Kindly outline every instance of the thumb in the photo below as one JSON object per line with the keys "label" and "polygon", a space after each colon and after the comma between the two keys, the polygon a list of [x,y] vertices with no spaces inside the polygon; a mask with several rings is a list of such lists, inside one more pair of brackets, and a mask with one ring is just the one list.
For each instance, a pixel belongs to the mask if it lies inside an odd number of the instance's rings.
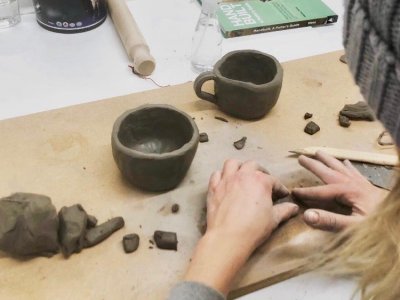
{"label": "thumb", "polygon": [[272,209],[273,218],[274,222],[274,226],[272,229],[272,231],[277,228],[280,223],[289,219],[294,216],[298,213],[299,209],[298,205],[297,205],[293,203],[285,202],[286,203],[282,203],[274,205]]}
{"label": "thumb", "polygon": [[319,209],[309,209],[304,212],[303,218],[305,222],[310,226],[314,228],[329,231],[336,232],[342,230],[356,222],[357,217],[339,214],[334,213]]}

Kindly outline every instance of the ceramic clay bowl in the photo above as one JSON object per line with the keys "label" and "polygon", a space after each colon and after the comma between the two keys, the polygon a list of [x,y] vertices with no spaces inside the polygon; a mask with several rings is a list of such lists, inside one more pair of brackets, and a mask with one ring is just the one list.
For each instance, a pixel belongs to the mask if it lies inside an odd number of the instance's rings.
{"label": "ceramic clay bowl", "polygon": [[169,190],[175,187],[182,181],[190,166],[198,146],[199,135],[197,126],[189,115],[169,105],[145,105],[125,112],[114,123],[112,134],[112,150],[114,159],[123,176],[132,184],[145,190],[152,191],[162,191]]}

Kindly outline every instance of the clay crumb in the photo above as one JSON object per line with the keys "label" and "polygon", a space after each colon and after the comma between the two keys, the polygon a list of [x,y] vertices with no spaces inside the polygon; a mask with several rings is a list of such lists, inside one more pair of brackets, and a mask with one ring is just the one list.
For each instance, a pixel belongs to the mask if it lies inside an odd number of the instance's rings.
{"label": "clay crumb", "polygon": [[339,60],[341,60],[339,61],[345,64],[347,64],[347,59],[345,55],[341,55],[343,56],[340,56]]}
{"label": "clay crumb", "polygon": [[209,141],[208,134],[206,133],[200,133],[199,138],[199,142],[202,143],[207,142]]}
{"label": "clay crumb", "polygon": [[313,114],[308,112],[307,111],[304,115],[304,119],[306,120],[313,117]]}
{"label": "clay crumb", "polygon": [[306,126],[304,129],[304,133],[305,132],[310,135],[312,135],[319,131],[320,131],[320,127],[315,123],[316,122],[310,121]]}
{"label": "clay crumb", "polygon": [[348,104],[343,107],[339,114],[347,117],[351,120],[359,120],[374,121],[375,119],[374,114],[372,110],[365,101],[360,101],[354,104]]}
{"label": "clay crumb", "polygon": [[150,249],[153,249],[153,247],[151,246],[147,247]]}
{"label": "clay crumb", "polygon": [[234,142],[233,144],[236,149],[239,150],[243,149],[246,143],[247,137],[243,137],[239,140]]}
{"label": "clay crumb", "polygon": [[137,234],[133,233],[134,234],[130,234],[123,236],[123,246],[125,253],[131,253],[137,250],[138,246],[139,246],[140,238]]}
{"label": "clay crumb", "polygon": [[224,118],[219,116],[215,116],[215,119],[220,120],[220,121],[228,123],[228,120]]}
{"label": "clay crumb", "polygon": [[180,208],[179,204],[176,203],[172,205],[171,208],[171,212],[173,213],[177,213],[178,212]]}
{"label": "clay crumb", "polygon": [[83,170],[86,170],[86,167],[83,167]]}
{"label": "clay crumb", "polygon": [[349,127],[351,124],[351,122],[349,118],[345,116],[341,115],[339,115],[339,120],[338,118],[339,124],[342,127]]}
{"label": "clay crumb", "polygon": [[149,240],[149,243],[152,245],[154,245],[154,241],[153,240]]}
{"label": "clay crumb", "polygon": [[173,250],[177,251],[177,242],[178,244],[177,236],[175,232],[171,232],[161,231],[158,230],[154,232],[153,238],[155,242],[157,247],[160,249]]}

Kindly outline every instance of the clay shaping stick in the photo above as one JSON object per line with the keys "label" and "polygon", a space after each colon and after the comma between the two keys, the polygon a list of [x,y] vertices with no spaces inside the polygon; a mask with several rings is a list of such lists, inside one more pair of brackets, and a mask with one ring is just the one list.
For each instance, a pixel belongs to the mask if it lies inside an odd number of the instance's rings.
{"label": "clay shaping stick", "polygon": [[307,148],[298,149],[290,151],[289,152],[297,154],[301,154],[309,156],[315,156],[316,152],[319,150],[323,151],[339,159],[347,159],[349,160],[363,162],[380,165],[397,166],[399,161],[396,155],[383,154],[368,152],[356,151],[352,150],[332,148],[326,147],[305,147]]}
{"label": "clay shaping stick", "polygon": [[129,56],[133,62],[133,66],[135,71],[140,74],[146,76],[150,75],[153,71],[155,67],[155,59],[151,56],[149,48],[126,3],[125,0],[107,0],[109,12],[116,29]]}

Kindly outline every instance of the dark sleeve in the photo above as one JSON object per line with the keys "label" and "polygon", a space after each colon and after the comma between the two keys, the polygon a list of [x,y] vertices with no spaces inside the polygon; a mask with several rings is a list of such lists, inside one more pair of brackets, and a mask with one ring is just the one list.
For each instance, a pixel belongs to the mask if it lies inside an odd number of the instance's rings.
{"label": "dark sleeve", "polygon": [[203,284],[195,282],[188,281],[184,281],[174,286],[169,295],[168,300],[225,300],[225,297],[219,292]]}

